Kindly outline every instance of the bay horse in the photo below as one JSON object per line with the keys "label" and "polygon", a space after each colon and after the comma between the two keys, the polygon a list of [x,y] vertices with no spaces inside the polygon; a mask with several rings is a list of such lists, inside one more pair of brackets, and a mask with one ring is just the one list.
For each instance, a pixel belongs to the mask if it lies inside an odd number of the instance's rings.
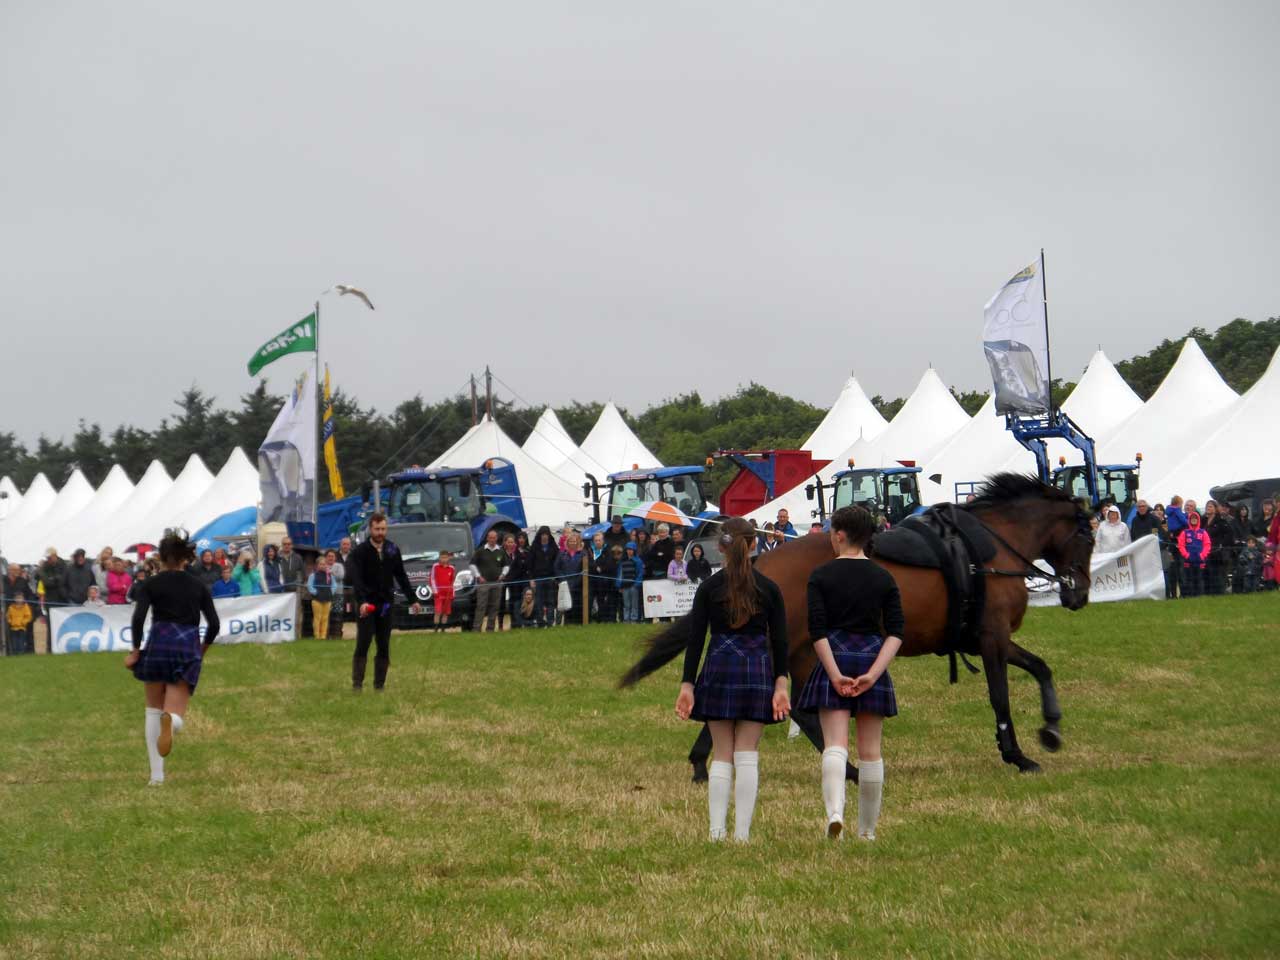
{"label": "bay horse", "polygon": [[[1022,623],[1028,603],[1027,576],[1040,576],[1059,584],[1061,605],[1079,611],[1088,602],[1093,541],[1085,508],[1069,494],[1029,476],[1003,472],[987,479],[978,497],[962,507],[978,518],[993,536],[998,551],[990,563],[974,571],[985,578],[986,602],[977,640],[960,652],[981,656],[996,728],[996,741],[1003,761],[1023,772],[1037,772],[1041,766],[1024,755],[1017,742],[1009,704],[1007,668],[1010,663],[1028,672],[1039,684],[1043,722],[1038,738],[1045,751],[1055,752],[1061,747],[1061,712],[1049,665],[1011,639]],[[807,629],[807,581],[812,571],[835,557],[827,534],[812,533],[759,556],[755,569],[779,584],[786,606],[793,700],[818,662]],[[947,589],[941,571],[889,562],[871,557],[892,574],[900,590],[906,624],[898,657],[946,653]],[[687,618],[681,618],[648,640],[642,656],[621,679],[620,686],[630,686],[684,652],[689,640]],[[690,756],[695,781],[703,779],[711,742],[705,728]],[[793,710],[793,716],[818,750],[824,749],[816,715]],[[1055,572],[1050,576],[1032,567],[1037,558],[1046,561]],[[856,781],[856,770],[849,765],[847,777]]]}

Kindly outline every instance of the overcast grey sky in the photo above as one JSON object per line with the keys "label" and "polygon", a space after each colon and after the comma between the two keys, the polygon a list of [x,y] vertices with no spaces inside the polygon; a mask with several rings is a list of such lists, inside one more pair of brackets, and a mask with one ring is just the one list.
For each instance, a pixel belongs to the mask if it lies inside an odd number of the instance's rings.
{"label": "overcast grey sky", "polygon": [[[498,3],[90,3],[8,0],[0,5],[0,317],[5,339],[0,429],[69,436],[78,418],[153,426],[192,381],[230,405],[252,385],[244,364],[262,340],[307,313],[317,292],[338,281],[363,286],[379,309],[327,298],[322,348],[340,385],[383,410],[416,391],[435,399],[487,364],[533,404],[612,398],[634,410],[694,386],[711,398],[752,380],[826,406],[852,369],[870,393],[906,394],[930,362],[958,388],[989,388],[980,342],[981,306],[1000,284],[1046,247],[1055,372],[1074,377],[1099,343],[1117,360],[1191,327],[1278,314],[1280,3],[1249,3]],[[303,364],[295,358],[268,368],[276,390]]]}

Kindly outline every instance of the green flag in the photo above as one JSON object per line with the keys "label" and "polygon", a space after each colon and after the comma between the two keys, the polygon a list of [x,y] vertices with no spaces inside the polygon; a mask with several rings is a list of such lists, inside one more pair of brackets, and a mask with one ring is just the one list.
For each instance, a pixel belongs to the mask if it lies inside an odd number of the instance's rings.
{"label": "green flag", "polygon": [[248,371],[251,377],[257,375],[259,371],[270,363],[285,355],[298,352],[312,352],[316,350],[317,319],[313,312],[271,339],[259,348],[248,363]]}

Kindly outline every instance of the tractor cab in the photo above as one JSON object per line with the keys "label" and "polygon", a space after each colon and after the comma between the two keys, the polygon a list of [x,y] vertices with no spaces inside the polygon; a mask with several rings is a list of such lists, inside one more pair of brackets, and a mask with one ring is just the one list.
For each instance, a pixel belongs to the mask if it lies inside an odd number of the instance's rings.
{"label": "tractor cab", "polygon": [[513,464],[500,458],[491,458],[479,467],[467,469],[412,467],[389,476],[384,494],[386,515],[390,524],[463,524],[469,527],[475,544],[483,543],[489,529],[497,529],[502,537],[507,533],[518,534],[526,525],[526,518]]}
{"label": "tractor cab", "polygon": [[1059,457],[1059,466],[1053,473],[1053,485],[1075,497],[1093,502],[1098,509],[1112,502],[1119,507],[1122,517],[1128,519],[1137,506],[1141,453],[1137,463],[1096,465],[1097,500],[1093,500],[1088,482],[1088,468],[1083,464],[1067,466],[1063,457]]}
{"label": "tractor cab", "polygon": [[654,502],[666,504],[695,522],[685,530],[689,536],[698,536],[709,521],[720,517],[719,511],[707,500],[702,482],[705,468],[701,466],[679,466],[620,472],[608,476],[607,485],[603,487],[589,474],[583,492],[593,505],[593,523],[583,533],[588,540],[597,532],[606,531],[613,517],[621,517],[626,530],[655,525],[628,513],[642,504]]}
{"label": "tractor cab", "polygon": [[[922,510],[918,479],[922,468],[910,464],[879,468],[857,468],[851,460],[849,468],[837,473],[829,483],[819,483],[806,487],[807,496],[818,501],[817,516],[824,524],[829,513],[842,507],[856,505],[863,506],[874,515],[882,514],[892,526]],[[825,496],[830,491],[829,505]]]}

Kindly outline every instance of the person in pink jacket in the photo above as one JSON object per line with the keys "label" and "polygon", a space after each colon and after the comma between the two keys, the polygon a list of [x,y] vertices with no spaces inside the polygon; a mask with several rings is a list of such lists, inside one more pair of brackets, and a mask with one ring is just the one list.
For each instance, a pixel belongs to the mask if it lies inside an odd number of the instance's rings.
{"label": "person in pink jacket", "polygon": [[134,579],[125,569],[124,559],[117,557],[111,561],[111,566],[106,576],[107,584],[107,596],[106,603],[110,605],[121,605],[128,602],[127,598]]}
{"label": "person in pink jacket", "polygon": [[1183,596],[1200,596],[1204,591],[1204,574],[1211,546],[1211,541],[1208,533],[1200,527],[1200,514],[1191,511],[1187,516],[1189,526],[1178,535],[1178,548],[1183,560]]}

